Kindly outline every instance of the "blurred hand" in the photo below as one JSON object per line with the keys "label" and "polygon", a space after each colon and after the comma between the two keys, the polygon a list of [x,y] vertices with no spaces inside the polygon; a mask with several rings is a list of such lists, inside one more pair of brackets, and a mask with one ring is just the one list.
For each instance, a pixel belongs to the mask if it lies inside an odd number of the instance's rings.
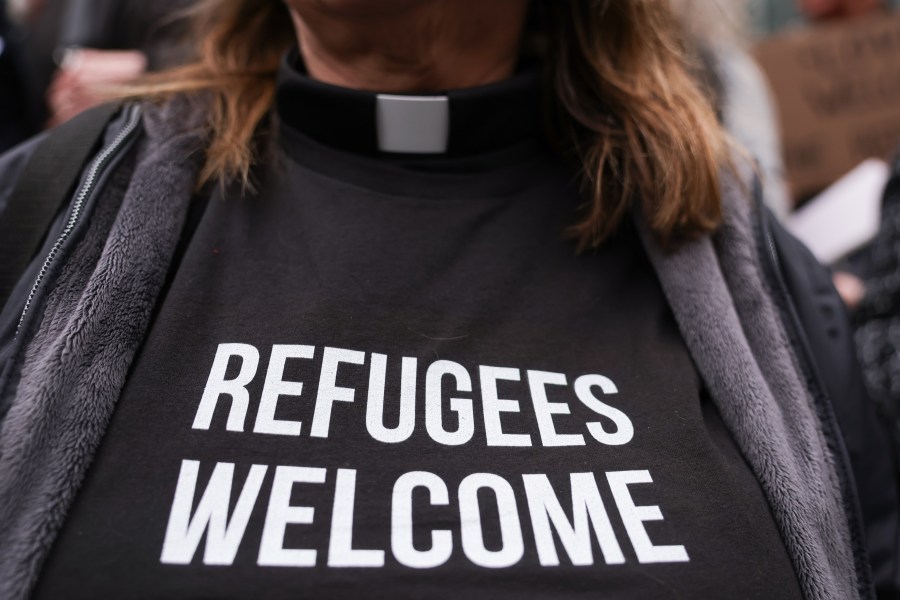
{"label": "blurred hand", "polygon": [[146,71],[147,59],[143,53],[135,50],[113,51],[90,49],[79,49],[68,51],[48,90],[47,100],[51,115],[48,126],[60,124],[86,109],[104,102],[104,92],[118,84],[123,84],[138,77]]}
{"label": "blurred hand", "polygon": [[874,11],[884,6],[883,0],[797,0],[800,9],[809,20],[821,20],[856,16]]}
{"label": "blurred hand", "polygon": [[850,310],[854,310],[862,300],[865,294],[865,287],[863,281],[854,275],[843,271],[837,271],[833,273],[833,281],[834,285],[845,304]]}

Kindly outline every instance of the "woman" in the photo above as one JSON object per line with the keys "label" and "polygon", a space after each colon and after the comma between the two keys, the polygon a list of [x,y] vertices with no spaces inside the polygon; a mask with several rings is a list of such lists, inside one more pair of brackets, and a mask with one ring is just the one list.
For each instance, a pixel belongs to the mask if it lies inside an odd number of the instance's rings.
{"label": "woman", "polygon": [[[726,140],[681,58],[678,33],[664,0],[554,3],[385,0],[381,2],[216,0],[201,8],[198,62],[151,80],[138,94],[167,100],[126,110],[78,191],[62,242],[6,304],[11,321],[0,460],[0,596],[296,597],[399,596],[565,597],[601,590],[615,597],[867,598],[874,594],[864,529],[881,532],[871,564],[892,570],[896,497],[871,409],[852,394],[859,373],[835,345],[848,341],[841,331],[814,356],[827,375],[819,378],[802,329],[818,317],[803,304],[817,297],[797,275],[797,249],[747,200],[752,188],[729,169]],[[784,256],[783,265],[757,245],[756,232]]]}

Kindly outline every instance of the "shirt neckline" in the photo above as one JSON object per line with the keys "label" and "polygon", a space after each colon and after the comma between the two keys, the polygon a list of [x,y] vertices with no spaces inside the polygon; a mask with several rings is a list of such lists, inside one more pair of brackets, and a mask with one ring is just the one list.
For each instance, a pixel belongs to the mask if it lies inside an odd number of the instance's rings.
{"label": "shirt neckline", "polygon": [[278,149],[294,162],[324,176],[352,185],[385,194],[426,198],[496,197],[510,195],[533,183],[539,174],[545,172],[551,153],[542,134],[540,71],[537,64],[524,62],[513,76],[503,81],[473,88],[445,91],[450,107],[448,151],[437,154],[410,154],[379,151],[376,135],[376,92],[347,89],[314,80],[305,73],[295,47],[283,57],[278,76],[275,104],[275,113]]}
{"label": "shirt neckline", "polygon": [[[437,163],[444,159],[455,159],[495,152],[541,136],[542,122],[541,114],[540,69],[536,63],[525,59],[511,77],[495,83],[463,89],[432,91],[414,94],[391,94],[346,88],[318,81],[308,75],[295,47],[285,54],[279,67],[275,102],[278,115],[284,125],[322,144],[344,151],[401,162],[408,161],[420,164],[426,161]],[[445,151],[425,154],[382,151],[384,139],[379,139],[379,123],[383,105],[378,96],[399,99],[446,99],[436,104],[445,106],[447,113]],[[403,111],[407,110],[411,119],[415,118],[415,106],[429,103],[403,102],[394,106],[395,120],[403,121]]]}

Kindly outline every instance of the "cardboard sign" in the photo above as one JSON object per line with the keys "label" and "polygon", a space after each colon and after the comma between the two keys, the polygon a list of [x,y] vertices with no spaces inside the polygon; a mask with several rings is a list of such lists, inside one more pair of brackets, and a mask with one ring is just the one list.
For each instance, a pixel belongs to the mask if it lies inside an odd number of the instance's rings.
{"label": "cardboard sign", "polygon": [[786,218],[783,223],[790,232],[807,246],[817,259],[824,264],[831,264],[872,240],[878,233],[881,221],[881,197],[891,171],[886,162],[876,159],[867,159],[809,202]]}
{"label": "cardboard sign", "polygon": [[827,187],[865,159],[872,157],[885,158],[900,146],[900,14],[892,13],[792,30],[765,40],[756,47],[755,54],[771,85],[779,113],[787,178],[795,199],[806,197]]}

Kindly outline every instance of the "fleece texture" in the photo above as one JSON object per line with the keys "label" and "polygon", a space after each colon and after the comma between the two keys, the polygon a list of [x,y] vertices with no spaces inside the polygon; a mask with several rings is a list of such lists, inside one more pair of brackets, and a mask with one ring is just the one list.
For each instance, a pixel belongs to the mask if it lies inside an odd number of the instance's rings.
{"label": "fleece texture", "polygon": [[811,600],[858,598],[857,578],[849,528],[840,483],[815,407],[762,273],[751,215],[749,172],[746,177],[725,176],[723,184],[724,222],[716,235],[685,243],[673,252],[666,252],[657,244],[644,219],[636,217],[644,244],[691,355],[725,423],[763,489],[795,567],[804,595]]}
{"label": "fleece texture", "polygon": [[[27,597],[98,446],[126,380],[129,367],[145,334],[184,222],[198,166],[200,137],[184,130],[203,111],[173,106],[145,111],[145,133],[132,176],[124,184],[108,186],[85,237],[66,262],[44,308],[43,319],[23,357],[19,382],[0,430],[0,598],[15,600]],[[668,253],[660,247],[640,216],[636,217],[644,244],[698,370],[731,433],[764,490],[807,599],[816,600],[858,598],[850,535],[837,474],[809,393],[762,276],[753,234],[748,190],[735,177],[724,184],[725,224],[716,235],[687,243]]]}
{"label": "fleece texture", "polygon": [[0,598],[11,600],[26,597],[34,585],[42,563],[66,515],[116,405],[130,365],[146,331],[184,221],[198,167],[198,136],[171,130],[185,122],[168,114],[174,107],[163,110],[145,109],[144,133],[136,167],[123,195],[121,178],[116,177],[103,189],[86,234],[62,269],[44,309],[43,320],[25,350],[15,396],[0,430]]}

